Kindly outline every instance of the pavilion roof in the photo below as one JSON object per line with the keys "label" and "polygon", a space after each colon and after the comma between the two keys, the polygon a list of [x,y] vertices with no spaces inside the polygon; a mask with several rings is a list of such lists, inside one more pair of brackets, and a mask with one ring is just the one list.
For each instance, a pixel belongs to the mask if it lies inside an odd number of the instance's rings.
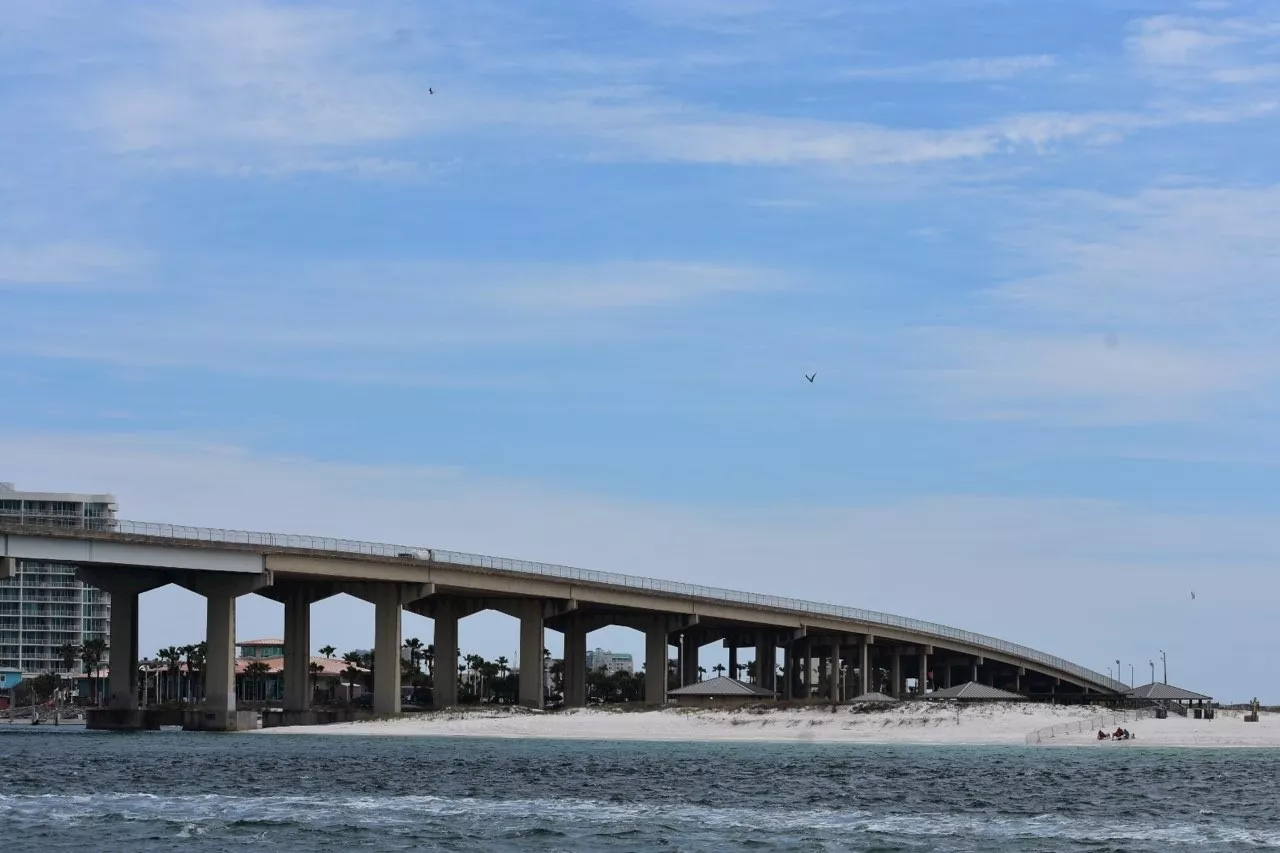
{"label": "pavilion roof", "polygon": [[960,685],[925,694],[924,699],[1000,700],[1005,701],[1025,700],[1026,696],[990,686],[971,681]]}

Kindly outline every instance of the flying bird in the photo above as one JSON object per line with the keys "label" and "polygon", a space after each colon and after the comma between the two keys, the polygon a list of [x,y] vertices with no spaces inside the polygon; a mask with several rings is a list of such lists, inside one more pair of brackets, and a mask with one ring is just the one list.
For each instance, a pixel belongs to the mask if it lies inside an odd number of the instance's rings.
{"label": "flying bird", "polygon": [[434,92],[433,88],[429,87],[429,95],[433,95],[435,93]]}
{"label": "flying bird", "polygon": [[816,377],[816,372],[813,374],[806,374],[806,377],[809,382],[813,383]]}
{"label": "flying bird", "polygon": [[1196,596],[1193,590],[1191,593],[1191,596],[1192,600],[1195,600]]}

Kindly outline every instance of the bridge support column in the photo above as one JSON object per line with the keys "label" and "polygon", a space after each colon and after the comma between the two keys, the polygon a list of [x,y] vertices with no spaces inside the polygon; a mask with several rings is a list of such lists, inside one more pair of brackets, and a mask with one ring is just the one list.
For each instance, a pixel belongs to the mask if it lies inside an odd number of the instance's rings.
{"label": "bridge support column", "polygon": [[310,664],[310,615],[311,597],[302,586],[289,587],[284,597],[284,710],[289,711],[303,712],[311,709],[312,699]]}
{"label": "bridge support column", "polygon": [[796,699],[796,654],[797,650],[795,641],[782,646],[782,699]]}
{"label": "bridge support column", "polygon": [[206,597],[206,637],[207,653],[204,671],[204,700],[201,709],[186,713],[183,723],[184,730],[233,731],[254,727],[257,713],[250,711],[237,713],[235,650],[236,603],[239,596],[260,590],[271,585],[271,572],[258,573],[215,576],[210,573],[194,574],[178,580],[181,585]]}
{"label": "bridge support column", "polygon": [[437,710],[458,705],[458,629],[459,615],[455,603],[448,599],[440,599],[433,616],[434,622],[433,642],[435,654],[432,671],[433,681],[432,706]]}
{"label": "bridge support column", "polygon": [[763,631],[756,637],[755,654],[755,684],[763,689],[772,689],[772,674],[775,667],[772,639],[766,638]]}
{"label": "bridge support column", "polygon": [[139,706],[138,660],[139,594],[163,585],[168,581],[147,569],[127,570],[99,570],[89,566],[77,569],[77,576],[81,581],[106,593],[110,598],[112,617],[107,641],[108,677],[104,706],[112,713],[102,714],[88,726],[107,728],[130,729],[143,727],[135,712]]}
{"label": "bridge support column", "polygon": [[736,644],[736,640],[731,640],[728,652],[728,669],[729,677],[736,680],[739,676],[738,669],[738,649]]}
{"label": "bridge support column", "polygon": [[206,633],[207,653],[204,677],[205,696],[203,708],[206,724],[202,727],[217,730],[234,730],[236,726],[235,653],[236,596],[230,589],[207,592],[207,616]]}
{"label": "bridge support column", "polygon": [[812,640],[808,636],[802,641],[801,664],[801,670],[802,698],[807,702],[812,698],[813,688],[813,673]]}
{"label": "bridge support column", "polygon": [[564,703],[566,708],[580,708],[586,706],[586,676],[585,663],[587,644],[587,633],[580,616],[575,615],[568,616],[564,628],[564,656],[563,661]]}
{"label": "bridge support column", "polygon": [[892,653],[891,664],[891,676],[890,695],[894,698],[901,698],[902,694],[902,680],[901,655],[899,650],[895,648]]}
{"label": "bridge support column", "polygon": [[112,709],[129,710],[138,708],[138,641],[139,619],[138,611],[139,593],[134,589],[119,589],[109,592],[111,599],[111,619],[109,640],[108,689],[107,707]]}
{"label": "bridge support column", "polygon": [[666,705],[666,698],[669,642],[665,623],[662,617],[656,617],[646,630],[645,687],[645,703],[652,706]]}
{"label": "bridge support column", "polygon": [[979,683],[979,663],[975,660],[971,666],[971,681],[975,683]]}
{"label": "bridge support column", "polygon": [[838,641],[833,641],[829,663],[829,699],[833,705],[839,704],[841,700],[840,688],[841,680],[841,661],[840,646]]}
{"label": "bridge support column", "polygon": [[699,682],[699,657],[701,637],[695,631],[685,631],[680,635],[683,640],[681,665],[682,669],[682,685],[690,685]]}
{"label": "bridge support column", "polygon": [[521,705],[528,708],[543,708],[545,690],[544,651],[545,647],[543,602],[539,600],[531,600],[524,603],[520,618],[520,645],[519,700]]}
{"label": "bridge support column", "polygon": [[921,647],[918,657],[918,673],[917,678],[919,695],[923,696],[927,690],[929,665],[929,654],[925,647]]}
{"label": "bridge support column", "polygon": [[859,643],[859,674],[858,695],[863,695],[870,692],[870,645],[864,637]]}
{"label": "bridge support column", "polygon": [[373,686],[374,712],[378,715],[397,715],[401,710],[402,599],[399,584],[381,584],[375,592],[375,629]]}

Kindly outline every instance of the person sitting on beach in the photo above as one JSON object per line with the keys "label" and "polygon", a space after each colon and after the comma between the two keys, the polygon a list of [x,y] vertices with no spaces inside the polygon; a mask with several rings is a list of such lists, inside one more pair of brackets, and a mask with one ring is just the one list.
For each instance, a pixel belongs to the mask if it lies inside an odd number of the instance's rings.
{"label": "person sitting on beach", "polygon": [[1109,736],[1104,730],[1099,730],[1097,737],[1098,740],[1104,740],[1109,738]]}
{"label": "person sitting on beach", "polygon": [[1124,735],[1124,729],[1119,726],[1113,735],[1113,739],[1119,740],[1123,739]]}

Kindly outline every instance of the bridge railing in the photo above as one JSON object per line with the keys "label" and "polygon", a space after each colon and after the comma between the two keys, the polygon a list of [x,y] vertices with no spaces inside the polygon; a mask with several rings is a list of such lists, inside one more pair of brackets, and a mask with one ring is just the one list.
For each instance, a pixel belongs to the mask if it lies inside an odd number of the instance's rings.
{"label": "bridge railing", "polygon": [[1025,739],[1027,745],[1041,744],[1061,737],[1088,732],[1092,734],[1100,730],[1109,731],[1111,726],[1120,723],[1154,717],[1155,708],[1141,708],[1114,711],[1083,720],[1073,721],[1039,729],[1028,734]]}
{"label": "bridge railing", "polygon": [[673,595],[850,620],[876,626],[900,628],[923,635],[1001,652],[1066,673],[1087,685],[1123,693],[1129,689],[1126,684],[1056,656],[1001,639],[948,626],[877,611],[580,568],[437,549],[325,537],[201,527],[106,518],[83,519],[77,516],[17,514],[0,511],[0,522],[35,527],[82,527],[108,532],[210,543],[223,543],[269,548],[293,548],[367,556],[395,557],[429,551],[433,561],[460,565],[630,588]]}

